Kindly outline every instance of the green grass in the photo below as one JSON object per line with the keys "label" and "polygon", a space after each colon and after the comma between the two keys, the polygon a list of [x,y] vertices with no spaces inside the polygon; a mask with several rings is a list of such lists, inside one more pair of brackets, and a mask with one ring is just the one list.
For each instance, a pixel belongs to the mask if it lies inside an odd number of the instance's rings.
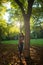
{"label": "green grass", "polygon": [[43,39],[31,39],[30,41],[31,45],[42,46],[43,46]]}
{"label": "green grass", "polygon": [[[35,46],[39,45],[37,46],[43,46],[43,39],[31,39],[30,42],[31,45],[37,45]],[[18,44],[18,40],[10,40],[8,41],[2,41],[3,44]]]}
{"label": "green grass", "polygon": [[6,40],[1,42],[4,44],[18,44],[18,40],[10,40],[6,41]]}

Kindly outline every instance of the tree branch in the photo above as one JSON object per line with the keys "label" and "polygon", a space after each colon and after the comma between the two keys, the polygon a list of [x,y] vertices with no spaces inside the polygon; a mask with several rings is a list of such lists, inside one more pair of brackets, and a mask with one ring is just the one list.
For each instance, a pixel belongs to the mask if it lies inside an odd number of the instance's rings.
{"label": "tree branch", "polygon": [[[34,2],[34,0],[28,0],[28,4],[27,13],[28,15],[32,10],[32,6]],[[29,11],[30,11],[30,12],[29,13]]]}
{"label": "tree branch", "polygon": [[18,0],[14,0],[19,6],[21,9],[24,17],[25,13],[24,8],[23,9],[23,4]]}

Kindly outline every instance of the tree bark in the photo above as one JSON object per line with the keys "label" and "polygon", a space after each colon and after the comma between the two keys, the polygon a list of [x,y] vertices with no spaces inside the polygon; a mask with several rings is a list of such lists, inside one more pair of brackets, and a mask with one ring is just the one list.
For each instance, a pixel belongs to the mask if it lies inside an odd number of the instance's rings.
{"label": "tree bark", "polygon": [[25,42],[24,53],[25,58],[26,57],[30,57],[30,20],[28,15],[25,15],[24,17],[24,21],[25,33]]}
{"label": "tree bark", "polygon": [[25,34],[25,43],[24,54],[27,64],[28,65],[28,64],[31,65],[31,60],[32,62],[30,55],[30,19],[32,11],[32,7],[34,0],[28,0],[28,9],[27,14],[24,15],[24,22]]}

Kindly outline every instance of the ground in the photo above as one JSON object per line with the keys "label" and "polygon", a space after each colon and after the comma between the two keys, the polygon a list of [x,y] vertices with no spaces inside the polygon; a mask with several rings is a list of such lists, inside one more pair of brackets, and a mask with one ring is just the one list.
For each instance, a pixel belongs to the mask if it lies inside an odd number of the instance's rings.
{"label": "ground", "polygon": [[[18,49],[16,44],[0,44],[0,65],[19,65],[20,62]],[[43,65],[43,47],[33,46],[31,46],[30,49],[30,55],[34,63],[34,65]],[[23,55],[23,52],[22,54],[22,58],[21,56],[22,62],[23,64],[26,65],[26,63],[25,59]]]}

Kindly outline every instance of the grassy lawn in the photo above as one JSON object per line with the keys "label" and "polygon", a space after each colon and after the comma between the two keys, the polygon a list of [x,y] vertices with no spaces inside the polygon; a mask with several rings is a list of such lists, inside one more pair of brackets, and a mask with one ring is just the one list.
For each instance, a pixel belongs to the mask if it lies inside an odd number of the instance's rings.
{"label": "grassy lawn", "polygon": [[43,39],[31,39],[30,42],[31,45],[39,46],[43,46]]}
{"label": "grassy lawn", "polygon": [[[43,39],[31,39],[30,42],[31,45],[37,45],[35,46],[39,45],[37,46],[43,46]],[[3,44],[18,44],[18,40],[10,40],[8,41],[2,41]]]}
{"label": "grassy lawn", "polygon": [[2,43],[7,44],[18,44],[18,40],[10,40],[6,41],[7,40],[3,41],[2,42]]}

